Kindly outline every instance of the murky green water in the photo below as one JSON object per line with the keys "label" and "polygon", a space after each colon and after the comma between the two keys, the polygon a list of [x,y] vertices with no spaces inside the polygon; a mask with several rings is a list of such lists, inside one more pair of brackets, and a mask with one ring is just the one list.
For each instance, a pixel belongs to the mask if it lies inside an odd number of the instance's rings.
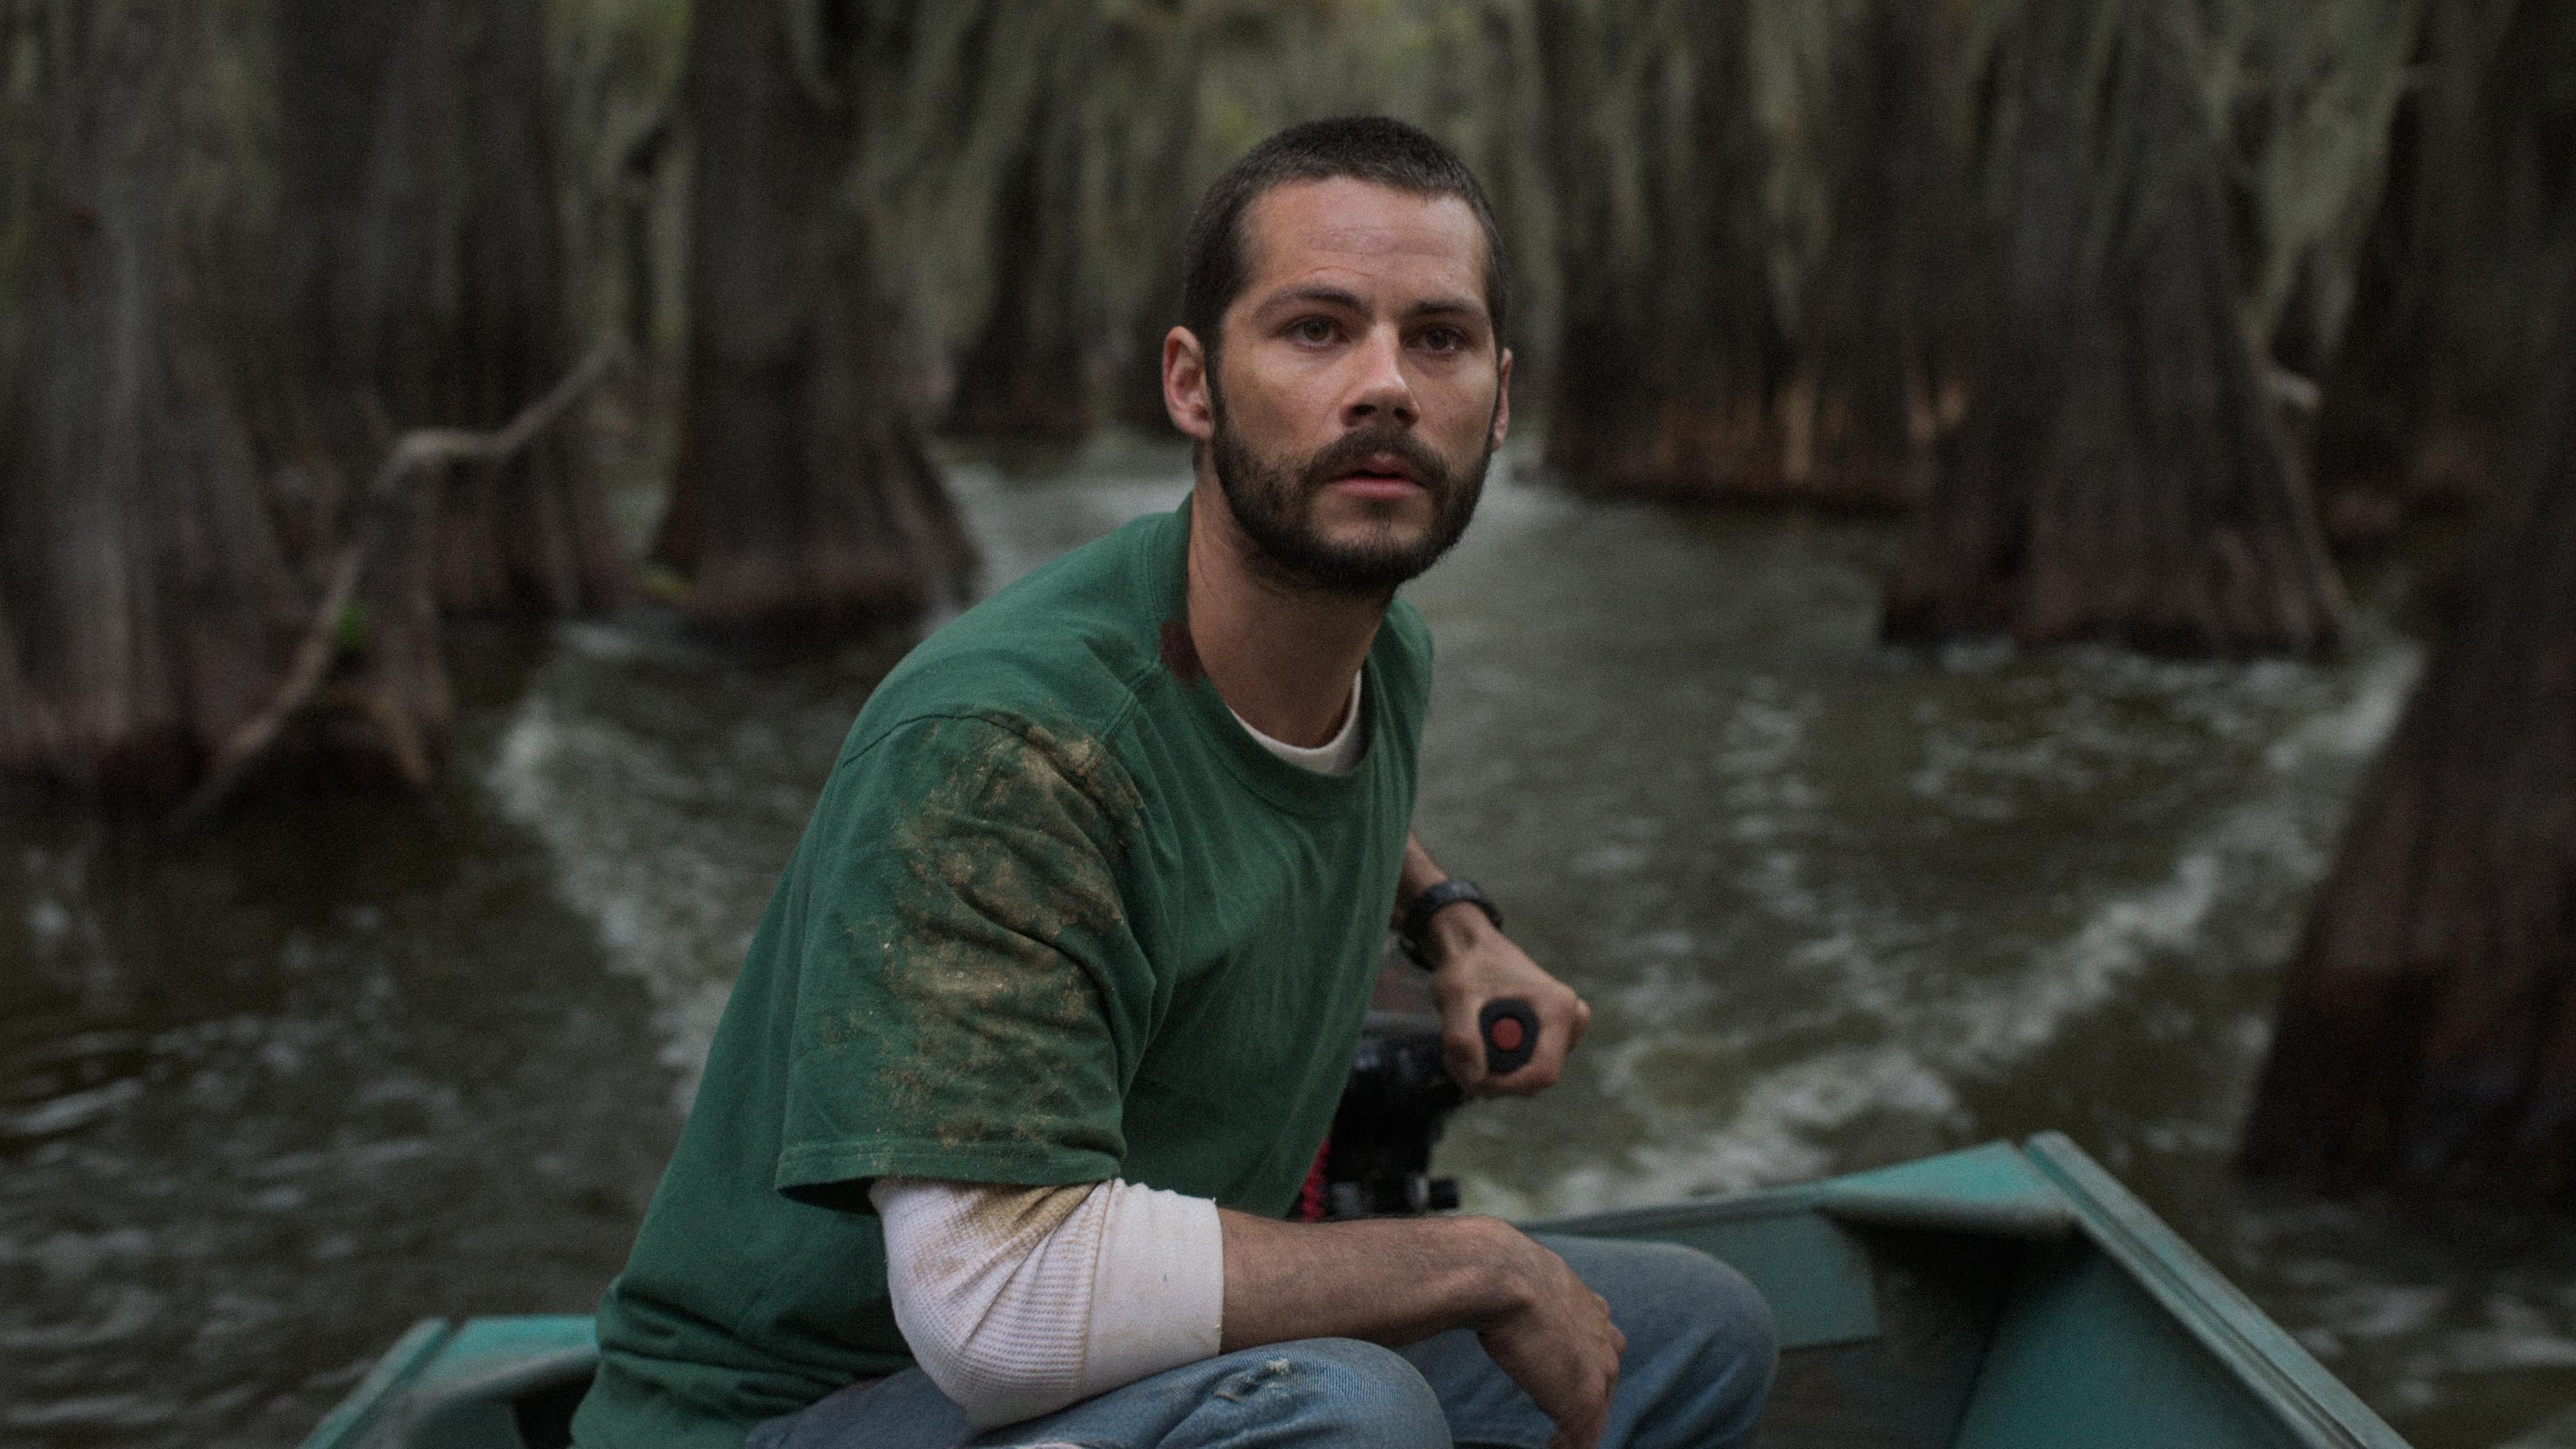
{"label": "murky green water", "polygon": [[[1460,553],[1414,589],[1442,650],[1419,827],[1436,852],[1504,900],[1520,938],[1594,999],[1597,1025],[1568,1082],[1544,1101],[1484,1105],[1460,1118],[1444,1153],[1478,1207],[1516,1213],[1624,1204],[1808,1176],[2058,1126],[2108,1163],[2425,1449],[2576,1444],[2576,1255],[2558,1226],[2387,1204],[2330,1205],[2249,1194],[2225,1168],[2283,959],[2353,783],[2412,679],[2414,648],[2371,617],[2336,665],[2169,665],[2105,655],[1899,654],[1871,643],[1876,591],[1894,540],[1882,524],[1694,514],[1589,502],[1502,478]],[[413,1316],[587,1308],[616,1266],[671,1140],[738,955],[849,719],[895,646],[746,662],[640,618],[459,643],[469,707],[459,775],[434,817],[388,801],[260,812],[173,853],[136,828],[22,817],[0,833],[0,1444],[291,1445]],[[957,480],[1000,578],[1179,495],[1184,460],[1170,448],[1108,445],[1025,476],[963,465]]]}

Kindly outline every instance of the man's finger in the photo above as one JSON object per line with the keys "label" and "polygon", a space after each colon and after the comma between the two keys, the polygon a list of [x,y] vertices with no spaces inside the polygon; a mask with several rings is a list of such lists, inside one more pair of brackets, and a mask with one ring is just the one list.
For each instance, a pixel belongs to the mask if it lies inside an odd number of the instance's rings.
{"label": "man's finger", "polygon": [[1453,1028],[1445,1029],[1443,1035],[1444,1062],[1451,1076],[1463,1090],[1472,1093],[1479,1089],[1487,1079],[1484,1046],[1480,1034],[1471,1026],[1464,1030]]}
{"label": "man's finger", "polygon": [[1585,1026],[1583,1002],[1570,992],[1551,993],[1540,1007],[1541,1033],[1538,1056],[1560,1063],[1579,1041]]}
{"label": "man's finger", "polygon": [[1578,1449],[1591,1449],[1598,1444],[1606,1427],[1609,1398],[1606,1390],[1591,1404],[1579,1423],[1567,1431]]}

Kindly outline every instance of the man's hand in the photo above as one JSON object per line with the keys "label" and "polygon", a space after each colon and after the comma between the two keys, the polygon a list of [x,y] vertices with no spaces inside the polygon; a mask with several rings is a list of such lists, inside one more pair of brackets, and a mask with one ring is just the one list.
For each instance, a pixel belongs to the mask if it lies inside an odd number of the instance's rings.
{"label": "man's hand", "polygon": [[[1432,986],[1443,1024],[1445,1064],[1453,1079],[1472,1095],[1532,1095],[1556,1083],[1568,1054],[1589,1027],[1590,1008],[1580,997],[1533,962],[1474,904],[1460,901],[1434,913],[1424,928],[1424,945],[1433,969]],[[1528,1001],[1538,1016],[1539,1038],[1532,1058],[1515,1072],[1488,1078],[1479,1016],[1489,1001],[1514,997]],[[1396,916],[1399,922],[1414,896],[1447,877],[1416,837],[1409,837],[1399,881]]]}
{"label": "man's hand", "polygon": [[1594,1449],[1605,1424],[1625,1343],[1604,1302],[1553,1252],[1505,1223],[1483,1217],[1445,1217],[1299,1225],[1223,1210],[1224,1291],[1220,1348],[1229,1351],[1300,1338],[1350,1337],[1399,1347],[1451,1328],[1473,1329],[1489,1356],[1556,1425],[1555,1449]]}
{"label": "man's hand", "polygon": [[[1435,966],[1431,982],[1443,1025],[1444,1062],[1453,1078],[1473,1095],[1531,1095],[1557,1082],[1565,1059],[1589,1026],[1590,1007],[1571,989],[1543,970],[1472,905],[1461,904],[1443,909],[1433,916],[1426,932],[1428,951]],[[1488,1002],[1513,996],[1527,1000],[1539,1017],[1537,1050],[1526,1064],[1507,1075],[1488,1077],[1479,1015]]]}
{"label": "man's hand", "polygon": [[1604,1429],[1626,1343],[1624,1335],[1612,1321],[1606,1301],[1589,1289],[1557,1255],[1515,1231],[1523,1251],[1514,1266],[1526,1285],[1523,1306],[1478,1330],[1479,1341],[1496,1364],[1557,1426],[1551,1449],[1593,1449]]}

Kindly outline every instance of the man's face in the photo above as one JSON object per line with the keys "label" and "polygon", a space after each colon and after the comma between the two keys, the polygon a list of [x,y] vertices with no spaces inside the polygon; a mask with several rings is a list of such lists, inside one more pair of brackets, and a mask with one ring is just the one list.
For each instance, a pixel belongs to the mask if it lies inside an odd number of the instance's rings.
{"label": "man's face", "polygon": [[1231,510],[1258,552],[1293,584],[1341,592],[1383,594],[1423,571],[1459,538],[1473,513],[1489,460],[1507,425],[1508,354],[1502,353],[1483,300],[1485,243],[1472,209],[1458,197],[1424,197],[1366,182],[1339,178],[1274,187],[1248,206],[1242,220],[1248,283],[1225,314],[1217,376],[1208,380],[1211,463]]}

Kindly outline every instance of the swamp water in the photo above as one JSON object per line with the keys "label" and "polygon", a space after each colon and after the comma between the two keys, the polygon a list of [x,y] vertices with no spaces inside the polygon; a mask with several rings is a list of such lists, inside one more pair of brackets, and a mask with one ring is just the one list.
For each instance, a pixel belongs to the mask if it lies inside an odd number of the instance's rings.
{"label": "swamp water", "polygon": [[[1470,539],[1411,591],[1441,649],[1418,826],[1435,853],[1503,901],[1517,937],[1594,1001],[1594,1031],[1555,1093],[1462,1113],[1441,1152],[1474,1207],[1513,1215],[1591,1209],[1807,1177],[2059,1126],[2105,1162],[2425,1449],[2576,1445],[2576,1250],[2558,1225],[2393,1204],[2325,1205],[2241,1187],[2226,1160],[2264,1044],[2273,988],[2355,782],[2411,684],[2419,651],[2370,610],[2332,664],[2153,664],[2108,653],[1896,652],[1872,642],[1878,585],[1896,541],[1887,524],[1684,512],[1587,501],[1519,480],[1501,463]],[[292,1445],[415,1316],[587,1310],[620,1261],[676,1129],[742,947],[852,715],[899,645],[766,663],[727,654],[643,616],[455,643],[465,707],[455,778],[435,813],[387,800],[260,806],[176,851],[142,828],[23,816],[0,825],[0,1445]],[[1181,493],[1186,463],[1174,448],[1110,443],[1024,476],[969,462],[954,475],[997,582]]]}

